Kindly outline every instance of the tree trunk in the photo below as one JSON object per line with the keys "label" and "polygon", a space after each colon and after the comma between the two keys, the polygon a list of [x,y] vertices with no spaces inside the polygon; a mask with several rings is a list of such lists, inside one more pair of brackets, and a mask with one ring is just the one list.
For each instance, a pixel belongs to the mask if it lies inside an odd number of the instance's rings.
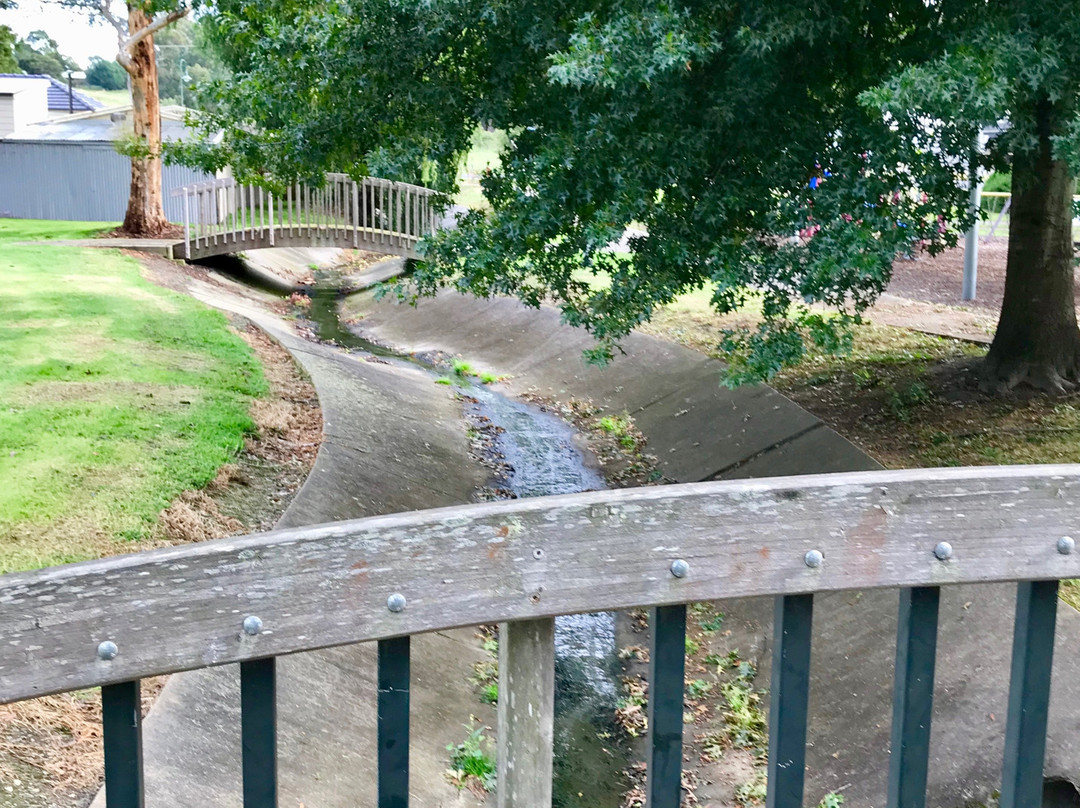
{"label": "tree trunk", "polygon": [[1023,383],[1055,394],[1075,388],[1080,378],[1080,341],[1074,297],[1074,253],[1072,229],[1072,199],[1075,180],[1065,162],[1054,158],[1051,139],[1055,132],[1055,111],[1051,102],[1043,100],[1034,105],[1033,116],[1039,143],[1038,150],[1013,155],[1012,198],[1005,293],[997,331],[985,363],[985,384],[999,393]]}
{"label": "tree trunk", "polygon": [[[135,44],[130,55],[132,62],[130,71],[135,143],[131,153],[131,182],[128,206],[122,228],[129,235],[151,237],[163,235],[170,227],[163,208],[161,157],[161,123],[157,68],[152,35]],[[133,35],[150,24],[151,18],[137,6],[128,5],[128,32]]]}

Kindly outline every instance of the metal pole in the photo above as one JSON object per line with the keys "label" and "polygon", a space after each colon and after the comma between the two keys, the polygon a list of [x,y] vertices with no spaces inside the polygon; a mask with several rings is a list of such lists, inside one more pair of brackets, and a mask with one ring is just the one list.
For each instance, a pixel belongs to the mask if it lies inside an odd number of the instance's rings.
{"label": "metal pole", "polygon": [[973,224],[966,234],[965,239],[963,276],[962,287],[962,300],[967,301],[975,300],[976,296],[978,263],[978,241],[979,213],[981,205],[981,184],[978,180],[976,162],[974,152],[969,163],[969,177],[970,191],[969,210],[975,217]]}

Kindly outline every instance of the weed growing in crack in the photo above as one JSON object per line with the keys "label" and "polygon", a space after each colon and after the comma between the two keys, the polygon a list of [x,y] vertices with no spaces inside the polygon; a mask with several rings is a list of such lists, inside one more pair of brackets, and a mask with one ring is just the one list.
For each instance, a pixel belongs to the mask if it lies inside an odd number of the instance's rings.
{"label": "weed growing in crack", "polygon": [[[446,774],[449,781],[458,788],[484,792],[494,792],[496,783],[496,763],[490,740],[485,734],[486,727],[481,723],[476,726],[465,725],[470,731],[463,742],[456,745],[451,744],[447,746],[450,756],[451,767]],[[476,723],[475,716],[471,720]]]}

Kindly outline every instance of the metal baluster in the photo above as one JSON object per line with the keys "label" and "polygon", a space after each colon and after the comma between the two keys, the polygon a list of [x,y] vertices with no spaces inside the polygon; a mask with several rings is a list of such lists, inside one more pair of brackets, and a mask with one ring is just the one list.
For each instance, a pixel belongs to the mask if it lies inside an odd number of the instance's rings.
{"label": "metal baluster", "polygon": [[410,639],[406,637],[378,641],[378,688],[377,715],[378,729],[377,756],[378,808],[408,808],[409,766]]}
{"label": "metal baluster", "polygon": [[926,801],[927,778],[934,685],[940,592],[936,586],[901,589],[899,611],[894,689],[889,779],[887,804],[889,808],[924,808]]}
{"label": "metal baluster", "polygon": [[647,807],[652,808],[679,808],[681,801],[682,745],[684,718],[684,671],[686,648],[686,605],[657,607],[652,610],[650,621],[651,637],[648,714],[650,744],[647,768]]}
{"label": "metal baluster", "polygon": [[770,699],[767,808],[803,808],[805,755],[810,669],[813,595],[777,596],[773,630],[774,642]]}
{"label": "metal baluster", "polygon": [[241,687],[241,735],[244,808],[277,808],[277,742],[276,662],[275,658],[244,661],[240,665]]}
{"label": "metal baluster", "polygon": [[144,796],[141,723],[140,682],[136,680],[101,687],[104,746],[106,808],[144,808]]}
{"label": "metal baluster", "polygon": [[1000,808],[1029,808],[1042,805],[1043,775],[1059,583],[1055,580],[1018,583],[1016,611]]}

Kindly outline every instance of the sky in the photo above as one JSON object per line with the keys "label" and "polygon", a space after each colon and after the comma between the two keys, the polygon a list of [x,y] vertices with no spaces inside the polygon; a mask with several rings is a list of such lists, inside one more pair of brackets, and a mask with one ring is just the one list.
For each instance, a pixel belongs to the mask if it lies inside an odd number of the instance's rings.
{"label": "sky", "polygon": [[[6,25],[22,38],[33,30],[45,30],[58,44],[60,52],[72,58],[83,68],[87,67],[90,56],[101,56],[108,59],[114,59],[117,51],[117,37],[114,29],[106,23],[91,23],[85,13],[65,8],[57,4],[38,0],[18,0],[18,9],[0,11],[0,25]],[[122,19],[125,15],[122,3],[115,3]]]}

